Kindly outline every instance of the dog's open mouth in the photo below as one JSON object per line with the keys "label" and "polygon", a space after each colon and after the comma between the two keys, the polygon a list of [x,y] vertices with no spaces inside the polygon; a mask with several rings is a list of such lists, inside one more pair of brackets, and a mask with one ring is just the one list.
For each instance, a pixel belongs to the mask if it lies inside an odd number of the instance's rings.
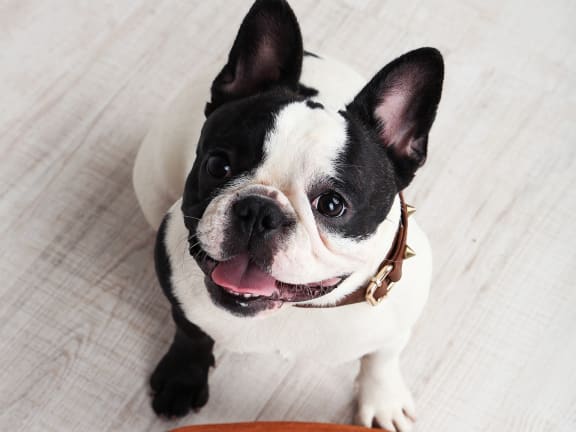
{"label": "dog's open mouth", "polygon": [[221,262],[214,261],[210,258],[204,258],[210,261],[210,265],[202,266],[212,282],[226,294],[236,298],[243,303],[267,301],[276,303],[293,302],[305,302],[326,295],[337,287],[347,276],[334,277],[315,282],[300,284],[287,283],[276,279],[264,271],[251,261],[248,254],[240,254],[227,261]]}

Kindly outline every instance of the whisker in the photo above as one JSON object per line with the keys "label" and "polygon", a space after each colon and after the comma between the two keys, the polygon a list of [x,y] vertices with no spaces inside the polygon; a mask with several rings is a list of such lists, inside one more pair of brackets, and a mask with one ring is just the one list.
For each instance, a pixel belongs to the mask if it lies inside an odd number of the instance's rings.
{"label": "whisker", "polygon": [[176,246],[178,248],[180,248],[184,242],[188,241],[188,236],[184,236],[186,237],[181,238],[178,242]]}
{"label": "whisker", "polygon": [[191,244],[189,248],[191,249],[196,247],[196,246],[200,245],[200,243],[202,242],[198,241],[193,244]]}

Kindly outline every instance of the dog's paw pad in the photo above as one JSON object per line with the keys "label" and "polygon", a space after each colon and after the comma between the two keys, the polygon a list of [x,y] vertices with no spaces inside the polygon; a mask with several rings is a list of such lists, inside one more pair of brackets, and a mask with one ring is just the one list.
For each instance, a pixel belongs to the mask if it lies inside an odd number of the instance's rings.
{"label": "dog's paw pad", "polygon": [[379,387],[373,386],[365,386],[369,388],[362,389],[359,395],[359,404],[356,422],[366,427],[379,428],[392,432],[408,432],[413,429],[415,418],[415,411],[413,399],[408,388],[401,382],[395,385],[383,384]]}

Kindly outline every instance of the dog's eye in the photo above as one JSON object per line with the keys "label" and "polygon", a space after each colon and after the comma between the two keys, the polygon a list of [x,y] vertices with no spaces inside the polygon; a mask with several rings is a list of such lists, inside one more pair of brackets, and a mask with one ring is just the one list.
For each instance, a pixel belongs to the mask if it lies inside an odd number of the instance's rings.
{"label": "dog's eye", "polygon": [[333,191],[329,191],[324,193],[316,198],[313,203],[313,205],[322,215],[333,218],[342,216],[346,211],[347,207],[345,202],[341,195]]}
{"label": "dog's eye", "polygon": [[208,173],[213,177],[217,179],[223,179],[229,177],[231,174],[231,168],[230,163],[228,159],[225,155],[212,155],[207,159],[206,164],[206,169]]}

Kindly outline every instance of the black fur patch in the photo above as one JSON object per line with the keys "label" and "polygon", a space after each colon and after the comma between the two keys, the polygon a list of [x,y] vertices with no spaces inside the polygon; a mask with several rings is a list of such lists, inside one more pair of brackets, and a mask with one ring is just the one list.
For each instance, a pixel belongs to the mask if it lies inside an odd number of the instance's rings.
{"label": "black fur patch", "polygon": [[179,305],[172,291],[172,288],[170,280],[172,273],[170,262],[166,249],[165,240],[167,224],[168,224],[170,218],[170,214],[167,214],[164,218],[159,228],[157,233],[154,253],[156,274],[158,280],[165,295],[169,300],[172,305]]}
{"label": "black fur patch", "polygon": [[214,365],[213,349],[214,341],[197,326],[186,319],[173,293],[170,280],[172,272],[169,258],[167,254],[165,242],[166,229],[170,216],[166,216],[159,229],[156,242],[155,253],[155,263],[158,278],[164,292],[172,304],[172,313],[176,328],[176,334],[169,350],[160,361],[150,379],[150,384],[154,394],[152,404],[154,411],[159,415],[167,417],[182,416],[186,414],[191,410],[202,407],[208,401],[208,369]]}
{"label": "black fur patch", "polygon": [[302,83],[299,83],[297,93],[298,91],[298,94],[306,98],[309,98],[317,96],[319,92],[318,91],[317,89],[303,85]]}
{"label": "black fur patch", "polygon": [[320,59],[322,58],[318,55],[309,51],[305,50],[304,51],[304,56],[307,56],[316,58]]}
{"label": "black fur patch", "polygon": [[307,106],[312,109],[324,109],[324,105],[321,103],[316,101],[308,100],[307,99],[306,104]]}
{"label": "black fur patch", "polygon": [[329,189],[335,190],[344,198],[347,204],[347,211],[343,216],[335,218],[327,218],[317,213],[316,219],[328,229],[345,237],[361,239],[371,236],[386,217],[392,206],[395,196],[398,192],[394,168],[387,154],[386,150],[379,142],[375,134],[354,118],[350,118],[344,110],[339,113],[347,120],[347,132],[348,138],[345,149],[338,157],[336,166],[338,174],[335,178],[328,179],[311,192],[311,199]]}
{"label": "black fur patch", "polygon": [[150,384],[154,394],[152,404],[155,413],[169,418],[177,416],[185,416],[190,410],[199,408],[205,405],[209,397],[208,386],[208,370],[214,366],[214,357],[212,352],[214,341],[198,327],[188,321],[179,313],[174,311],[173,316],[177,326],[176,334],[169,350],[160,361],[150,379]]}

